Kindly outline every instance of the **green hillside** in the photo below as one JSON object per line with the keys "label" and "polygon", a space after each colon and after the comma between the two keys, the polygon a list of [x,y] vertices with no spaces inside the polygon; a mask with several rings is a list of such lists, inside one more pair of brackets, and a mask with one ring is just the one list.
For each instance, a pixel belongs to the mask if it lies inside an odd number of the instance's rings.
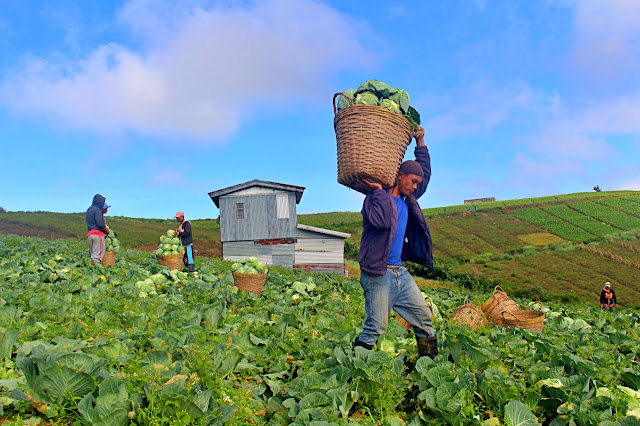
{"label": "green hillside", "polygon": [[[423,210],[431,227],[436,262],[448,269],[505,287],[524,296],[541,299],[552,299],[561,294],[574,295],[574,299],[597,305],[599,293],[605,281],[612,282],[622,304],[640,305],[640,193],[628,191],[613,191],[573,194],[482,203],[470,211],[468,204]],[[301,223],[352,233],[347,245],[347,253],[355,259],[361,231],[361,215],[357,213],[328,213],[298,216]]]}
{"label": "green hillside", "polygon": [[[570,194],[481,203],[470,211],[468,205],[461,205],[424,209],[425,214],[431,228],[437,269],[425,275],[431,279],[464,282],[469,286],[480,285],[486,287],[499,285],[522,296],[542,300],[580,300],[594,305],[604,281],[611,281],[623,305],[640,305],[640,229],[640,192],[613,191]],[[44,212],[10,212],[0,214],[0,233],[53,238],[68,238],[85,239],[84,214],[64,214]],[[155,219],[137,219],[108,216],[107,220],[111,228],[115,230],[125,248],[153,249],[164,230],[175,227],[175,221]],[[299,215],[299,223],[350,233],[345,252],[351,262],[357,259],[361,228],[361,215],[357,211]],[[221,255],[219,224],[216,220],[193,220],[196,249],[200,256],[216,257]]]}

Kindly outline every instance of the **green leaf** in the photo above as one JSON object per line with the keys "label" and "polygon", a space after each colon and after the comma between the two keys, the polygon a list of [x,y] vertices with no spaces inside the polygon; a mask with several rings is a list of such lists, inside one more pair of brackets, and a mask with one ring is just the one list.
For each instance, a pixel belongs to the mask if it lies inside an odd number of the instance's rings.
{"label": "green leaf", "polygon": [[454,382],[455,376],[446,366],[441,366],[432,368],[427,372],[426,377],[433,387],[438,387],[445,383]]}
{"label": "green leaf", "polygon": [[95,384],[93,378],[88,374],[74,371],[66,367],[62,367],[59,371],[54,372],[50,369],[46,376],[41,378],[41,384],[43,389],[47,396],[49,401],[59,403],[63,401],[68,397],[83,397],[95,389]]}
{"label": "green leaf", "polygon": [[524,426],[539,425],[538,419],[524,403],[515,400],[509,402],[505,407],[505,415],[504,419],[507,426]]}

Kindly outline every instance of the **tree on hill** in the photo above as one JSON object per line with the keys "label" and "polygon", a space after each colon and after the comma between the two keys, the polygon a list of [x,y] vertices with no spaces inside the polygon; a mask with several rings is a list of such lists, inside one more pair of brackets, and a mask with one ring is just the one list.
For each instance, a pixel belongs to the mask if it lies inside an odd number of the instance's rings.
{"label": "tree on hill", "polygon": [[0,213],[6,213],[6,210],[2,207],[0,207]]}
{"label": "tree on hill", "polygon": [[601,192],[601,188],[597,185],[593,187],[593,190],[596,192]]}

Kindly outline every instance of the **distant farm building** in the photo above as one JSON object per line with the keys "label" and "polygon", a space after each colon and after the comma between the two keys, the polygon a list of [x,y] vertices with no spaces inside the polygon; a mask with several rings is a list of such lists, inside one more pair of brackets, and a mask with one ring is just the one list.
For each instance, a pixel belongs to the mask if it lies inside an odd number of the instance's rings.
{"label": "distant farm building", "polygon": [[479,203],[496,201],[496,198],[494,197],[489,197],[485,198],[480,198],[474,199],[464,200],[464,204],[475,204]]}
{"label": "distant farm building", "polygon": [[259,180],[253,180],[208,193],[220,212],[220,224],[223,258],[230,260],[237,260],[248,257],[255,257],[267,264],[285,266],[313,272],[331,272],[345,276],[344,249],[344,241],[350,234],[325,229],[306,225],[298,224],[296,206],[300,201],[305,188],[297,186]]}

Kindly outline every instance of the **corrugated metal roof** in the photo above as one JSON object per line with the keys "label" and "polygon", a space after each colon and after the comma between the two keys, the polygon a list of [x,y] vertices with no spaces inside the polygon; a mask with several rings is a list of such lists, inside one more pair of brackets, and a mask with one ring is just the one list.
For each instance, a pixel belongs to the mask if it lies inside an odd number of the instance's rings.
{"label": "corrugated metal roof", "polygon": [[213,191],[208,194],[217,207],[219,207],[219,198],[221,197],[249,187],[258,186],[294,192],[296,196],[296,204],[299,204],[300,201],[305,188],[298,186],[255,179],[250,181],[249,181],[218,190]]}
{"label": "corrugated metal roof", "polygon": [[299,229],[311,232],[314,232],[322,234],[330,235],[346,239],[346,238],[350,238],[351,234],[335,231],[307,225],[302,224],[298,224],[297,227]]}

